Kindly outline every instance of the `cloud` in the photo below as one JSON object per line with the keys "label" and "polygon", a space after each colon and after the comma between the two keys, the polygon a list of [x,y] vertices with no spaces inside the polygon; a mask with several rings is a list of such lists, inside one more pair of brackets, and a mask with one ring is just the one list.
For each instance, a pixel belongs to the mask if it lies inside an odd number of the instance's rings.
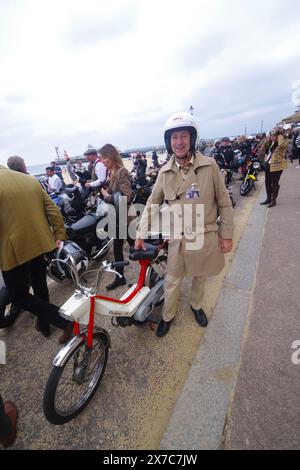
{"label": "cloud", "polygon": [[95,16],[86,16],[75,19],[69,26],[65,35],[67,46],[71,48],[94,47],[98,44],[120,38],[125,35],[130,33],[132,34],[136,27],[138,11],[139,10],[132,7],[129,8],[124,5],[119,5],[118,11],[114,14],[111,10],[108,14],[97,10]]}
{"label": "cloud", "polygon": [[46,162],[53,158],[55,145],[74,154],[81,153],[89,143],[100,147],[104,142],[111,142],[123,149],[162,143],[164,122],[171,113],[193,106],[202,136],[238,134],[246,123],[251,132],[259,126],[262,119],[270,129],[280,118],[294,111],[292,83],[299,79],[300,31],[298,27],[298,2],[281,0],[212,2],[208,0],[187,0],[184,4],[178,0],[144,0],[113,0],[109,2],[70,0],[18,0],[18,2],[2,2],[0,22],[0,114],[1,136],[0,161],[5,163],[8,155],[19,153],[30,163]]}
{"label": "cloud", "polygon": [[205,33],[207,34],[194,37],[190,44],[178,49],[177,53],[176,68],[181,68],[189,70],[193,70],[205,67],[211,61],[216,61],[229,44],[232,37],[231,32],[217,31]]}

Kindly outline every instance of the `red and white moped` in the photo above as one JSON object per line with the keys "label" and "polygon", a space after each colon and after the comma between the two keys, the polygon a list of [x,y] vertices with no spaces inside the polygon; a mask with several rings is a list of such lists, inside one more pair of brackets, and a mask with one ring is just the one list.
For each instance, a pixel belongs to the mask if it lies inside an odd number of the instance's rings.
{"label": "red and white moped", "polygon": [[126,327],[131,325],[142,326],[151,321],[151,315],[154,309],[163,303],[164,297],[164,277],[166,265],[168,241],[157,240],[145,244],[147,250],[137,250],[131,249],[130,260],[139,262],[140,266],[139,278],[120,299],[116,299],[96,294],[97,287],[104,272],[108,272],[119,275],[113,268],[129,265],[129,261],[119,262],[102,262],[97,272],[96,282],[94,288],[82,286],[77,271],[75,262],[71,256],[68,262],[72,277],[78,288],[74,293],[60,309],[60,314],[65,318],[74,322],[74,336],[59,352],[53,360],[53,368],[46,385],[44,393],[43,406],[46,418],[53,424],[63,424],[71,420],[79,414],[93,397],[105,371],[111,342],[109,333],[104,329],[94,325],[94,315],[104,315],[110,317],[113,325]]}

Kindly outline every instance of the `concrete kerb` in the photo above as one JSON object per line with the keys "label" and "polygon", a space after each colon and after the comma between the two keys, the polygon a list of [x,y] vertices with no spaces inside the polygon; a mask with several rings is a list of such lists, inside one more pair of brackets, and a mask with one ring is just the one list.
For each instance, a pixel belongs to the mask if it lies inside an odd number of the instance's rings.
{"label": "concrete kerb", "polygon": [[264,196],[264,190],[259,194],[237,250],[230,270],[225,279],[217,304],[191,368],[186,382],[178,399],[167,427],[160,444],[160,449],[218,449],[222,447],[223,437],[228,412],[230,408],[240,365],[241,351],[247,329],[248,320],[251,313],[252,297],[263,237],[267,211],[260,204]]}

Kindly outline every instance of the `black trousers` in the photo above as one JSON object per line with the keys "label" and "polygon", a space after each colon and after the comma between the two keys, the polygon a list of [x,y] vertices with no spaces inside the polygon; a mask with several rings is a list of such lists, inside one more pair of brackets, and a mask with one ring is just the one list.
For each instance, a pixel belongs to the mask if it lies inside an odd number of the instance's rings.
{"label": "black trousers", "polygon": [[3,400],[1,394],[0,395],[0,437],[1,439],[5,437],[10,434],[12,430],[10,418],[5,413]]}
{"label": "black trousers", "polygon": [[294,151],[294,158],[298,158],[299,164],[300,166],[300,148],[296,148],[295,146]]}
{"label": "black trousers", "polygon": [[[120,261],[124,261],[123,246],[124,239],[119,239],[119,230],[117,227],[116,233],[117,231],[117,236],[113,241],[114,258],[116,262]],[[116,271],[123,276],[124,274],[124,269],[123,267],[121,268],[116,268]],[[130,246],[133,246],[134,242],[128,235],[127,240]]]}
{"label": "black trousers", "polygon": [[266,168],[265,173],[265,184],[267,196],[268,199],[271,199],[273,193],[275,189],[279,187],[279,181],[283,170],[272,172],[271,173],[269,168]]}
{"label": "black trousers", "polygon": [[[8,271],[2,271],[2,273],[10,301],[16,306],[32,313],[37,316],[42,325],[52,324],[61,329],[65,329],[69,322],[61,317],[58,312],[59,308],[49,302],[49,295],[46,276],[46,265],[42,255],[19,266]],[[32,286],[34,295],[29,293],[29,286]]]}

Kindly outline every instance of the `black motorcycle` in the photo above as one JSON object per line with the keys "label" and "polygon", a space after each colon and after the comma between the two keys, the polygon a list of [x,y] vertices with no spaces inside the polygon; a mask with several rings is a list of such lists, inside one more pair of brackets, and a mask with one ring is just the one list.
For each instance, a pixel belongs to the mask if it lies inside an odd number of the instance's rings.
{"label": "black motorcycle", "polygon": [[259,160],[258,159],[254,157],[249,161],[246,175],[245,175],[240,187],[240,194],[243,196],[247,196],[245,195],[249,194],[253,187],[255,190],[255,182],[256,182],[258,178],[257,177],[258,173],[261,168],[261,164]]}
{"label": "black motorcycle", "polygon": [[[70,260],[75,261],[76,267],[79,275],[86,271],[90,262],[104,257],[109,250],[112,244],[112,239],[103,236],[102,229],[100,234],[97,228],[98,222],[102,219],[93,214],[87,214],[75,223],[70,222],[64,225],[68,236],[68,240],[61,243],[61,245],[58,249],[44,255],[44,257],[47,267],[47,273],[49,277],[57,282],[61,282],[67,279],[72,279],[70,265]],[[20,313],[20,309],[10,304],[6,289],[4,286],[0,290],[0,328],[5,328],[12,324]]]}
{"label": "black motorcycle", "polygon": [[69,260],[71,256],[75,262],[79,274],[87,270],[88,266],[91,261],[103,258],[107,253],[112,245],[113,240],[105,236],[105,227],[98,230],[97,225],[101,219],[92,213],[84,216],[74,223],[70,222],[65,224],[65,227],[68,238],[67,242],[62,242],[61,248],[45,255],[47,266],[47,275],[58,282],[62,281],[67,278],[71,279],[71,275],[69,267]]}
{"label": "black motorcycle", "polygon": [[146,205],[148,199],[152,191],[152,184],[150,187],[148,184],[144,185],[136,184],[134,188],[133,187],[132,203],[135,204],[141,204]]}
{"label": "black motorcycle", "polygon": [[153,184],[151,176],[146,176],[146,174],[139,175],[133,171],[131,175],[132,200],[130,201],[134,204],[141,204],[145,205],[152,191]]}
{"label": "black motorcycle", "polygon": [[74,222],[80,219],[84,215],[85,207],[85,201],[83,201],[81,197],[81,193],[78,187],[74,185],[67,185],[64,191],[59,194],[59,199],[57,203],[56,203],[60,210],[65,220]]}

